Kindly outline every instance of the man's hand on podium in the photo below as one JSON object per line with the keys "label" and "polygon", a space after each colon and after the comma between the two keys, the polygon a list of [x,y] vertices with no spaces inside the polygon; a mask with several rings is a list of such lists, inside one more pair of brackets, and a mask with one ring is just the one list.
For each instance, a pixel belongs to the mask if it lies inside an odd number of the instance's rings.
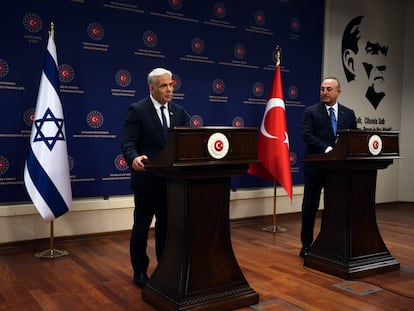
{"label": "man's hand on podium", "polygon": [[149,163],[148,158],[146,155],[140,155],[142,156],[138,156],[133,160],[132,167],[133,169],[137,171],[144,171]]}

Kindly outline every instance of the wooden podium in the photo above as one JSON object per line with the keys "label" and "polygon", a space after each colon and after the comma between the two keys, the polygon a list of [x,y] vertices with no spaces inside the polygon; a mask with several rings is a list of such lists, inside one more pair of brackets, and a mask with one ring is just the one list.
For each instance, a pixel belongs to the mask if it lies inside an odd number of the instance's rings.
{"label": "wooden podium", "polygon": [[233,252],[230,235],[229,220],[229,205],[231,176],[243,174],[247,170],[249,162],[256,161],[256,128],[214,127],[176,127],[169,130],[169,138],[161,157],[150,159],[149,169],[153,169],[159,175],[167,177],[168,201],[168,230],[166,246],[162,257],[147,285],[142,291],[142,299],[159,310],[232,310],[258,303],[259,296],[249,285],[244,277]]}
{"label": "wooden podium", "polygon": [[369,276],[379,273],[398,270],[400,265],[391,255],[383,241],[376,223],[375,198],[377,170],[387,168],[394,160],[399,158],[398,132],[394,131],[380,132],[360,130],[339,131],[339,138],[336,147],[329,153],[305,156],[304,162],[313,162],[321,169],[326,171],[327,177],[325,211],[325,219],[318,236],[312,245],[310,252],[304,257],[304,266],[347,279],[351,279]]}

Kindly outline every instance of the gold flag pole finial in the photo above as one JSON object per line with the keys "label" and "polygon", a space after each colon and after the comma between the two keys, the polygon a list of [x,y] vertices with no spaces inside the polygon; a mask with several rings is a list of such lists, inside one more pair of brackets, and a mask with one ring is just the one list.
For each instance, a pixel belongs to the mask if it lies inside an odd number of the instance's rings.
{"label": "gold flag pole finial", "polygon": [[277,63],[279,63],[280,65],[281,61],[281,49],[279,45],[277,45],[276,48],[276,59]]}
{"label": "gold flag pole finial", "polygon": [[54,22],[51,22],[50,29],[50,35],[54,40],[54,30],[55,26],[54,28]]}

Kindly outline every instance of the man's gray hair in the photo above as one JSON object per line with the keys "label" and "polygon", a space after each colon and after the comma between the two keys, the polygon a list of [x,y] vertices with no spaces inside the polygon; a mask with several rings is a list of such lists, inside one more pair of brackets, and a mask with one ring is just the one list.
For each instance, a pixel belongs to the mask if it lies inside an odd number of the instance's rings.
{"label": "man's gray hair", "polygon": [[152,85],[152,84],[154,77],[155,77],[166,75],[170,75],[168,76],[172,77],[172,72],[164,68],[154,68],[148,75],[148,85]]}

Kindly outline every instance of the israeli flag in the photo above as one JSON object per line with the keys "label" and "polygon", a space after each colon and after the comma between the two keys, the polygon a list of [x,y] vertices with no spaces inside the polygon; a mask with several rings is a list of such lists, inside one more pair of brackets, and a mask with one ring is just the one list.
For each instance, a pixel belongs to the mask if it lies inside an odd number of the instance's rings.
{"label": "israeli flag", "polygon": [[72,203],[72,194],[70,180],[69,167],[63,110],[59,94],[59,84],[57,54],[53,36],[53,25],[49,36],[44,66],[42,73],[30,139],[30,149],[26,160],[24,172],[24,180],[26,188],[33,203],[45,221],[51,221],[69,211]]}

